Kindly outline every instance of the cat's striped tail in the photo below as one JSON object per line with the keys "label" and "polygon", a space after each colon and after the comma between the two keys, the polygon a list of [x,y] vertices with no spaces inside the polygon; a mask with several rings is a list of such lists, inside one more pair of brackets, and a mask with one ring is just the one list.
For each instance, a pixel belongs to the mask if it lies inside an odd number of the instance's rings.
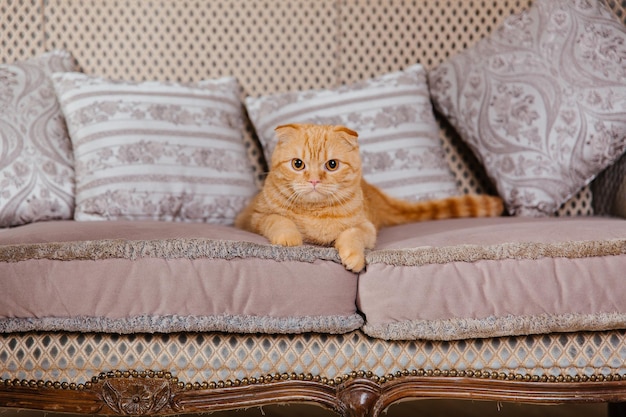
{"label": "cat's striped tail", "polygon": [[504,205],[501,198],[488,195],[469,194],[434,200],[430,200],[417,202],[409,202],[389,197],[384,195],[383,210],[378,210],[380,217],[377,222],[379,227],[389,226],[411,222],[441,219],[469,217],[492,217],[499,216],[503,213]]}

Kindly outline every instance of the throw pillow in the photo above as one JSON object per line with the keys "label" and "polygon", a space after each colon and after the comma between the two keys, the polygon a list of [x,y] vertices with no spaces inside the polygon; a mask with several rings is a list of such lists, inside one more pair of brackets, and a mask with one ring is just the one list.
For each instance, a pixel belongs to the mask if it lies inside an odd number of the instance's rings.
{"label": "throw pillow", "polygon": [[53,51],[32,59],[0,65],[0,227],[16,226],[36,221],[71,218],[74,210],[74,176],[71,146],[61,111],[49,76],[54,72],[71,71],[75,70],[73,58],[67,51]]}
{"label": "throw pillow", "polygon": [[277,141],[273,130],[279,125],[293,123],[308,123],[344,125],[358,132],[361,156],[363,161],[363,174],[366,180],[396,197],[411,200],[439,198],[459,194],[454,177],[447,164],[439,135],[439,128],[434,116],[430,100],[425,71],[420,65],[414,65],[403,71],[391,73],[372,79],[334,89],[293,92],[246,99],[248,112],[258,134],[268,161]]}
{"label": "throw pillow", "polygon": [[76,73],[53,74],[53,81],[67,122],[76,160],[76,220],[111,220],[118,219],[205,222],[230,224],[256,190],[251,169],[242,140],[243,125],[243,107],[238,97],[240,87],[234,78],[207,80],[191,85],[150,81],[143,82],[117,81]]}
{"label": "throw pillow", "polygon": [[511,16],[488,37],[444,62],[429,74],[430,88],[436,107],[446,116],[482,162],[511,214],[533,216],[551,215],[568,199],[623,153],[626,145],[626,28],[602,3],[586,0],[538,0],[527,11]]}

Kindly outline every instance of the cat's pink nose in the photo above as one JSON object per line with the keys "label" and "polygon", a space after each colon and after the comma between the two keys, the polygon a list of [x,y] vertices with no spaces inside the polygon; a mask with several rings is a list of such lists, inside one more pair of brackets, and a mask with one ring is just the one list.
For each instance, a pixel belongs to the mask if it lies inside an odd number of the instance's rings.
{"label": "cat's pink nose", "polygon": [[319,180],[309,180],[309,181],[313,186],[314,188],[318,183],[322,182]]}

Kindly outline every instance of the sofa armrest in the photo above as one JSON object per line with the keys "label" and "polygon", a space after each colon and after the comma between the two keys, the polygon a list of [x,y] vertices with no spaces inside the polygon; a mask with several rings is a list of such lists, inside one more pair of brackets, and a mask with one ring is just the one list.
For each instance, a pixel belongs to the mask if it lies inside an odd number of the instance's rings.
{"label": "sofa armrest", "polygon": [[623,179],[620,187],[616,196],[617,201],[616,202],[616,206],[617,210],[616,210],[615,214],[620,216],[626,218],[626,179]]}
{"label": "sofa armrest", "polygon": [[604,171],[593,181],[592,185],[594,212],[598,215],[626,217],[626,154],[624,154],[617,162]]}

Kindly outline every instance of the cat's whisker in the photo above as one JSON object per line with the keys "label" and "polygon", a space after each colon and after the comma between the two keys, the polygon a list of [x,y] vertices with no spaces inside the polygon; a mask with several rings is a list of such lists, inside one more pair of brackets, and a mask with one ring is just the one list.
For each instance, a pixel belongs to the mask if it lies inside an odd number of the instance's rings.
{"label": "cat's whisker", "polygon": [[287,210],[291,210],[292,208],[297,202],[300,196],[298,192],[294,190],[285,200],[283,206],[283,208]]}
{"label": "cat's whisker", "polygon": [[339,187],[335,187],[330,194],[332,201],[335,205],[339,207],[346,213],[349,213],[353,210],[346,204],[351,202],[354,197],[353,193],[350,192]]}

